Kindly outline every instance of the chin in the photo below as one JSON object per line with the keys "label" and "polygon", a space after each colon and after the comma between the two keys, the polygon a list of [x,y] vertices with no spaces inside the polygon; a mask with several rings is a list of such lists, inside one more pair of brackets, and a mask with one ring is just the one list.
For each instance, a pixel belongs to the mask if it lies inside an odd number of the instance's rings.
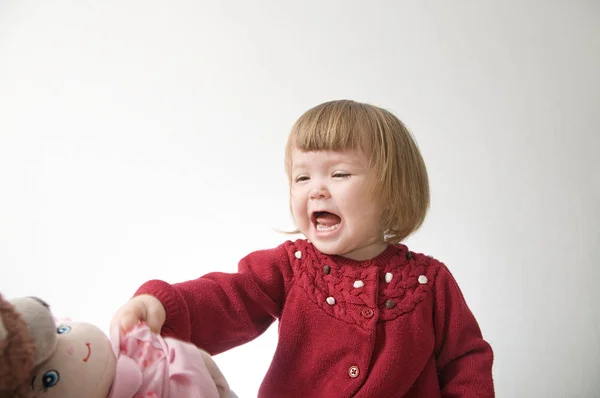
{"label": "chin", "polygon": [[340,248],[335,244],[329,244],[325,242],[321,242],[317,239],[313,240],[309,239],[312,244],[322,253],[328,255],[342,255],[345,251]]}

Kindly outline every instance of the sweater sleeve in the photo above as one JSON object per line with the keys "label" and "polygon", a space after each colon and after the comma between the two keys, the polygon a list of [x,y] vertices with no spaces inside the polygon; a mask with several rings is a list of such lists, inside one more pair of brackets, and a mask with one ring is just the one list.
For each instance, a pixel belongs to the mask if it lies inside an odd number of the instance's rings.
{"label": "sweater sleeve", "polygon": [[436,334],[436,358],[442,397],[478,398],[495,396],[492,375],[493,353],[491,347],[483,338],[477,321],[469,308],[457,283],[452,275],[445,265],[441,264],[435,281],[435,303],[434,322]]}
{"label": "sweater sleeve", "polygon": [[212,272],[197,279],[171,285],[163,281],[153,280],[142,285],[134,295],[149,294],[158,298],[163,304],[166,310],[166,320],[161,332],[162,335],[188,341],[214,355],[253,340],[260,335],[280,316],[289,283],[293,277],[288,255],[283,245],[276,248],[253,252],[242,259],[238,265],[238,272],[234,273]]}

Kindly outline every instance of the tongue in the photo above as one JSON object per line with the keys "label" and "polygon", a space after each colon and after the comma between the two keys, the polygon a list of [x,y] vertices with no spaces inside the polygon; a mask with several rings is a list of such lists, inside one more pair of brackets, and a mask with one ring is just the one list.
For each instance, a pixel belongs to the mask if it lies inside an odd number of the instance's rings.
{"label": "tongue", "polygon": [[329,227],[339,223],[341,221],[340,217],[334,214],[326,212],[324,212],[319,214],[316,218],[316,222],[321,225],[327,227]]}

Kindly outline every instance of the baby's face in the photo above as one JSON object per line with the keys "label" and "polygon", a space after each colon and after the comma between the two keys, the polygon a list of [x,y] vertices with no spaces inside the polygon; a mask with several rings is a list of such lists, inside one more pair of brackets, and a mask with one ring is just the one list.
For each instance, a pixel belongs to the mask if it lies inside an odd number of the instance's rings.
{"label": "baby's face", "polygon": [[312,151],[304,152],[294,147],[292,151],[291,186],[291,208],[296,223],[299,229],[321,252],[331,255],[338,255],[357,260],[365,260],[375,257],[385,249],[385,245],[380,225],[382,213],[381,207],[368,191],[368,182],[375,177],[373,170],[368,167],[368,160],[362,151]]}
{"label": "baby's face", "polygon": [[47,398],[54,397],[68,398],[73,397],[100,397],[105,398],[108,394],[114,376],[116,360],[108,337],[98,328],[90,324],[83,323],[65,322],[57,325],[58,342],[54,354],[45,362],[40,365],[32,379],[31,384],[36,396]]}

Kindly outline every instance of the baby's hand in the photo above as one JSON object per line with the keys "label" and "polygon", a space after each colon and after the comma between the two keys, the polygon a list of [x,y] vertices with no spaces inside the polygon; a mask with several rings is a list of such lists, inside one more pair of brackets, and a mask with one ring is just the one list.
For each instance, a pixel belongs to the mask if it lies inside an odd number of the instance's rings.
{"label": "baby's hand", "polygon": [[133,298],[126,303],[115,313],[111,322],[111,329],[118,325],[120,334],[122,335],[128,332],[140,322],[146,322],[151,331],[159,334],[166,318],[166,312],[164,307],[160,301],[155,297],[150,295],[140,295]]}

